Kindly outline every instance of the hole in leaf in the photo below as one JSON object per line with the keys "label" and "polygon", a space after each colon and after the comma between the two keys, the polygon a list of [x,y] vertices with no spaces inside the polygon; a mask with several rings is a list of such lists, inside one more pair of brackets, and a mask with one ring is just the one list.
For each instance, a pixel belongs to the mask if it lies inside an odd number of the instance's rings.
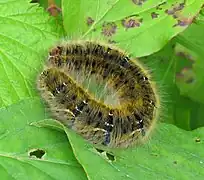
{"label": "hole in leaf", "polygon": [[35,157],[40,159],[45,155],[45,151],[41,149],[35,149],[29,152],[29,154],[30,158],[31,156],[35,156]]}
{"label": "hole in leaf", "polygon": [[161,7],[167,3],[168,2],[162,2],[162,3],[156,6],[156,10],[162,10],[163,8]]}
{"label": "hole in leaf", "polygon": [[111,161],[115,161],[115,156],[111,154],[106,152],[106,154],[107,158]]}
{"label": "hole in leaf", "polygon": [[195,141],[195,142],[200,143],[201,142],[200,138],[196,138]]}
{"label": "hole in leaf", "polygon": [[104,159],[107,159],[111,161],[115,161],[115,156],[114,155],[107,152],[103,150],[96,148],[95,148],[97,151],[98,152],[104,157],[106,158]]}
{"label": "hole in leaf", "polygon": [[152,156],[158,157],[159,155],[156,153],[151,153]]}
{"label": "hole in leaf", "polygon": [[95,149],[100,153],[105,152],[103,150],[96,148]]}

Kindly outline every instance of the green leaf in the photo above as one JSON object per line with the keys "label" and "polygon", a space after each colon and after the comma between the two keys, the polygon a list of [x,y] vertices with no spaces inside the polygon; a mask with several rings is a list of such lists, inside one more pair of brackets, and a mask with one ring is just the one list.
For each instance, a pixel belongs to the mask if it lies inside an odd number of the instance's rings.
{"label": "green leaf", "polygon": [[83,167],[90,180],[95,179],[117,179],[115,180],[124,179],[175,179],[189,179],[193,178],[198,179],[202,179],[204,172],[204,155],[203,151],[204,145],[204,133],[203,128],[198,129],[190,132],[179,129],[172,125],[168,125],[163,123],[158,124],[153,135],[146,144],[134,148],[124,149],[99,149],[94,147],[81,137],[71,130],[65,127],[57,121],[44,119],[46,120],[36,121],[36,125],[40,127],[48,127],[54,129],[64,130],[67,134],[74,153],[76,157]]}
{"label": "green leaf", "polygon": [[[161,102],[163,107],[161,111],[162,116],[161,121],[174,124],[177,126],[186,130],[191,130],[200,127],[204,126],[203,116],[204,118],[203,91],[203,65],[204,65],[200,55],[194,51],[190,50],[185,46],[181,46],[178,42],[178,38],[176,38],[170,42],[162,49],[158,52],[146,57],[139,59],[145,64],[151,68],[153,80],[157,82],[157,84],[161,98]],[[193,38],[195,33],[197,37],[196,32],[199,34],[201,28],[197,28],[197,31],[190,33],[187,39]],[[201,32],[197,45],[202,43]],[[191,30],[191,27],[184,32]]]}
{"label": "green leaf", "polygon": [[[203,126],[204,124],[203,118],[204,116],[204,97],[203,93],[204,85],[204,77],[203,73],[204,67],[204,63],[203,59],[204,55],[204,45],[203,41],[204,37],[203,31],[204,25],[204,15],[201,13],[197,18],[193,24],[185,31],[175,38],[177,42],[176,49],[176,59],[177,63],[176,76],[176,83],[182,96],[182,99],[184,99],[183,103],[180,103],[180,108],[177,114],[180,115],[185,113],[188,117],[189,121],[189,124],[192,129]],[[185,118],[181,118],[176,121],[181,125]]]}
{"label": "green leaf", "polygon": [[45,110],[44,112],[45,107],[41,104],[39,99],[34,99],[35,95],[40,96],[36,92],[36,75],[40,72],[46,58],[49,47],[53,45],[63,34],[63,27],[52,17],[51,17],[35,4],[30,4],[28,0],[4,0],[0,2],[0,22],[1,26],[0,31],[0,41],[1,45],[0,52],[0,173],[2,179],[31,179],[87,179],[83,169],[75,158],[69,143],[64,133],[43,128],[37,128],[30,125],[33,122],[38,121],[47,117]]}
{"label": "green leaf", "polygon": [[127,50],[135,56],[139,57],[151,54],[159,50],[173,37],[187,28],[195,16],[200,10],[204,0],[174,1],[176,0],[156,0],[140,1],[134,0],[130,1],[124,0],[106,0],[102,1],[90,0],[86,1],[80,0],[62,0],[62,6],[64,23],[64,27],[69,37],[74,38],[80,37],[85,38],[104,39],[107,41],[117,43],[122,48]]}
{"label": "green leaf", "polygon": [[9,107],[0,109],[0,167],[1,179],[29,179],[51,179],[68,179],[72,180],[77,179],[87,179],[83,169],[74,156],[71,148],[66,136],[64,132],[57,131],[46,128],[38,128],[30,125],[33,123],[42,119],[46,119],[46,114],[43,109],[44,109],[42,104],[39,99],[35,99],[27,99],[20,102]]}
{"label": "green leaf", "polygon": [[193,24],[183,33],[178,37],[177,36],[178,43],[182,44],[183,50],[180,50],[180,54],[181,52],[186,63],[186,65],[180,68],[180,72],[179,75],[180,75],[177,79],[177,84],[180,90],[183,95],[187,96],[193,100],[204,104],[204,98],[203,94],[204,84],[204,76],[203,72],[204,68],[204,64],[203,60],[204,54],[204,44],[203,42],[204,36],[203,32],[204,24],[200,24],[198,21],[198,24]]}
{"label": "green leaf", "polygon": [[60,26],[54,19],[44,12],[42,8],[39,8],[37,4],[29,4],[29,0],[15,0],[9,1],[4,0],[0,2],[0,45],[1,43],[0,53],[0,107],[9,105],[27,97],[33,97],[37,94],[34,88],[36,76],[41,68],[44,61],[49,48],[53,43],[57,41],[62,34],[63,30]]}
{"label": "green leaf", "polygon": [[[124,149],[99,149],[94,147],[77,134],[71,130],[66,128],[62,125],[60,128],[64,127],[64,129],[67,134],[74,153],[76,157],[83,167],[87,174],[90,180],[101,179],[110,179],[114,180],[131,179],[196,179],[202,179],[204,175],[204,127],[190,132],[182,130],[172,125],[168,125],[160,122],[157,126],[153,135],[146,144],[134,148]],[[41,125],[57,127],[59,123],[45,120]]]}

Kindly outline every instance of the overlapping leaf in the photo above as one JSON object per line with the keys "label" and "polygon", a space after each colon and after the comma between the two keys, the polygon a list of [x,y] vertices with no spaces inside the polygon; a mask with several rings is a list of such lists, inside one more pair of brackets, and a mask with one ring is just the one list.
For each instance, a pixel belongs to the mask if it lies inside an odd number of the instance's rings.
{"label": "overlapping leaf", "polygon": [[116,43],[121,47],[134,55],[138,57],[148,55],[160,49],[173,37],[184,30],[188,26],[199,11],[203,3],[203,0],[190,0],[186,1],[182,0],[147,0],[149,1],[141,0],[109,0],[99,1],[91,0],[87,1],[79,0],[74,1],[70,0],[64,0],[62,3],[64,26],[68,36],[76,38],[80,37],[87,38],[104,39],[109,42]]}
{"label": "overlapping leaf", "polygon": [[87,179],[82,167],[75,158],[73,154],[72,150],[66,137],[65,133],[57,131],[52,130],[47,128],[37,128],[31,125],[31,123],[41,120],[46,118],[46,114],[43,106],[39,99],[32,99],[30,98],[13,105],[8,108],[4,108],[0,109],[0,166],[1,178],[5,180],[10,179],[26,179],[24,180],[31,179],[65,179]]}
{"label": "overlapping leaf", "polygon": [[44,62],[48,49],[53,43],[59,39],[63,31],[61,25],[60,27],[60,22],[57,22],[46,14],[41,7],[40,9],[37,4],[31,4],[26,0],[16,0],[8,1],[0,1],[0,70],[0,107],[9,105],[27,97],[32,97],[36,94],[34,89],[35,85],[35,79],[37,74],[42,67],[42,63]]}
{"label": "overlapping leaf", "polygon": [[0,1],[0,78],[0,166],[1,179],[78,179],[86,179],[83,169],[77,161],[74,156],[65,134],[56,131],[51,131],[47,129],[31,127],[29,123],[43,119],[47,116],[46,115],[43,107],[39,100],[33,99],[36,94],[36,88],[35,81],[37,74],[40,70],[45,59],[44,57],[52,43],[59,39],[63,31],[59,24],[40,8],[35,4],[31,4],[26,0]]}
{"label": "overlapping leaf", "polygon": [[[145,179],[202,179],[204,175],[204,154],[203,150],[204,144],[204,132],[202,128],[190,132],[182,130],[172,125],[163,124],[159,124],[153,137],[144,145],[137,147],[138,148],[122,149],[100,150],[95,148],[82,138],[72,131],[64,127],[64,129],[67,134],[75,155],[78,160],[81,164],[86,172],[89,179],[93,180],[100,179],[108,179],[117,180],[128,179],[132,180],[136,179],[140,180]],[[51,127],[59,127],[59,123],[49,120],[37,122],[38,126],[44,127],[48,126]]]}

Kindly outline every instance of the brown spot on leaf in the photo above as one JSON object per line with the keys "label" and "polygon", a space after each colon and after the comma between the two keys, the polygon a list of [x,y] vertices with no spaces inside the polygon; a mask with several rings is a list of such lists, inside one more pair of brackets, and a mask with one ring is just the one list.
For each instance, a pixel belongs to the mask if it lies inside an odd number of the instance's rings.
{"label": "brown spot on leaf", "polygon": [[159,14],[155,12],[152,12],[151,15],[152,19],[158,18]]}
{"label": "brown spot on leaf", "polygon": [[180,72],[176,74],[177,79],[181,82],[188,84],[190,84],[194,83],[196,79],[194,78],[196,78],[192,68],[188,67],[184,67]]}
{"label": "brown spot on leaf", "polygon": [[94,21],[91,17],[87,17],[87,25],[90,26],[94,23]]}
{"label": "brown spot on leaf", "polygon": [[180,51],[176,52],[177,57],[178,56],[186,59],[193,63],[194,63],[195,60],[192,55],[186,52],[185,52]]}
{"label": "brown spot on leaf", "polygon": [[166,9],[168,10],[165,10],[165,14],[166,13],[169,15],[173,15],[175,13],[174,10],[170,9]]}
{"label": "brown spot on leaf", "polygon": [[181,4],[176,4],[173,8],[174,11],[177,12],[175,11],[180,11],[185,7],[185,3],[179,3]]}
{"label": "brown spot on leaf", "polygon": [[52,3],[48,3],[48,7],[47,10],[50,14],[52,16],[56,16],[62,11],[61,8],[59,8],[56,4]]}
{"label": "brown spot on leaf", "polygon": [[122,24],[127,30],[129,28],[140,27],[141,24],[143,19],[141,17],[139,20],[138,16],[131,16],[133,17],[129,17],[122,20]]}
{"label": "brown spot on leaf", "polygon": [[105,36],[111,36],[116,33],[117,27],[117,25],[113,22],[107,22],[109,23],[105,22],[104,22],[102,26],[102,34]]}
{"label": "brown spot on leaf", "polygon": [[165,14],[166,13],[169,15],[171,15],[175,18],[177,18],[179,13],[180,13],[185,6],[185,4],[183,3],[178,3],[180,4],[176,3],[178,4],[172,5],[172,8],[168,9],[165,10]]}
{"label": "brown spot on leaf", "polygon": [[148,0],[132,0],[133,3],[137,5],[144,5],[142,4]]}
{"label": "brown spot on leaf", "polygon": [[183,27],[187,26],[191,24],[193,20],[193,18],[181,18],[177,20],[177,24],[173,25],[173,27],[179,26]]}

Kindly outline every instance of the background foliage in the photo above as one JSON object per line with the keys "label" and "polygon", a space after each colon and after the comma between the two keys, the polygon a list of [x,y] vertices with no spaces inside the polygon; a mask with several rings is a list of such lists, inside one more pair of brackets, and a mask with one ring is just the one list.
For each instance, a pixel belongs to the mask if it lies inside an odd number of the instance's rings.
{"label": "background foliage", "polygon": [[[204,123],[204,97],[203,92],[204,80],[203,73],[204,64],[203,60],[204,54],[204,10],[200,9],[203,5],[203,0],[191,0],[181,1],[171,0],[167,1],[151,0],[147,1],[139,0],[106,0],[102,1],[88,0],[74,0],[56,1],[58,7],[62,7],[62,12],[52,6],[53,1],[39,0],[41,7],[35,3],[31,3],[27,0],[0,0],[0,102],[0,174],[3,179],[88,179],[198,179],[204,178],[204,133],[203,129]],[[100,38],[128,50],[133,57],[137,57],[153,70],[153,76],[162,90],[164,98],[164,115],[156,128],[151,139],[144,145],[129,149],[97,149],[77,135],[56,122],[48,119],[50,117],[40,99],[35,87],[35,80],[43,65],[49,48],[63,37],[70,38]],[[52,16],[47,14],[47,9]]]}

